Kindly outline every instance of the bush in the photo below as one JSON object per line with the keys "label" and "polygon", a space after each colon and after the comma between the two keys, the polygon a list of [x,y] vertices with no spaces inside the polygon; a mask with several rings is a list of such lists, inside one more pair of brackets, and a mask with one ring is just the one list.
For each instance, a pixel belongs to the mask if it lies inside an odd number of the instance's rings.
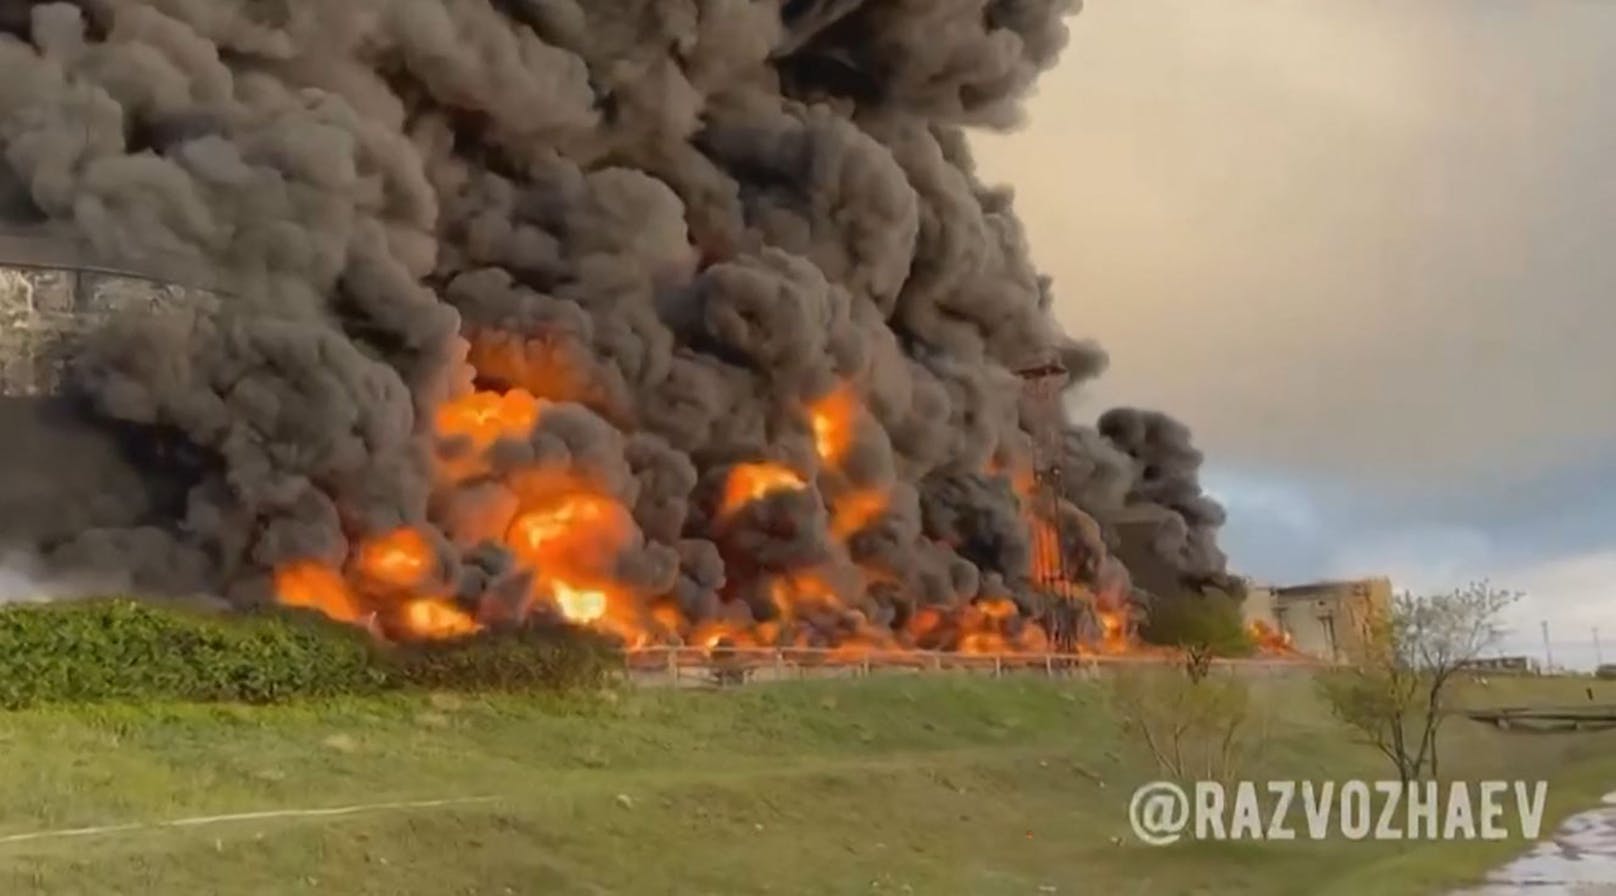
{"label": "bush", "polygon": [[418,688],[469,690],[562,690],[606,685],[615,668],[609,647],[597,638],[565,630],[525,630],[440,643],[389,648],[378,645],[364,632],[306,611],[273,611],[244,615],[211,615],[123,599],[86,602],[0,606],[0,707],[15,708],[62,702],[159,699],[264,703],[299,697],[331,697]]}
{"label": "bush", "polygon": [[1140,631],[1144,641],[1159,645],[1208,648],[1217,656],[1236,657],[1251,655],[1255,647],[1245,626],[1240,603],[1233,597],[1214,592],[1209,594],[1158,599],[1149,605],[1148,618]]}
{"label": "bush", "polygon": [[598,689],[608,684],[621,666],[609,643],[596,635],[570,628],[533,626],[447,641],[426,642],[398,647],[386,657],[389,676],[401,686],[429,689],[453,689],[470,688],[489,691],[570,690]]}

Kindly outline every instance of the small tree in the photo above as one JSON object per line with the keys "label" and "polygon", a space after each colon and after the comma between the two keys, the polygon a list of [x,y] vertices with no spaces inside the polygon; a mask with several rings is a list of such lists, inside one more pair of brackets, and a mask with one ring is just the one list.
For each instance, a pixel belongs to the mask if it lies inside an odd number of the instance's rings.
{"label": "small tree", "polygon": [[1242,676],[1212,667],[1213,651],[1203,644],[1187,648],[1180,666],[1157,664],[1115,670],[1111,685],[1112,703],[1121,720],[1124,732],[1147,750],[1163,774],[1178,780],[1213,779],[1229,782],[1256,760],[1266,739],[1267,717],[1264,705],[1253,699],[1249,682]]}
{"label": "small tree", "polygon": [[1500,614],[1522,596],[1481,582],[1444,594],[1420,597],[1405,593],[1394,598],[1389,609],[1365,614],[1358,622],[1359,637],[1346,667],[1319,676],[1319,691],[1336,717],[1358,731],[1393,762],[1403,782],[1439,773],[1438,735],[1447,713],[1448,686],[1463,666],[1497,643],[1502,634]]}
{"label": "small tree", "polygon": [[1147,643],[1190,649],[1209,649],[1218,656],[1244,657],[1253,652],[1254,645],[1244,621],[1239,600],[1227,594],[1215,591],[1158,598],[1151,603],[1140,634]]}

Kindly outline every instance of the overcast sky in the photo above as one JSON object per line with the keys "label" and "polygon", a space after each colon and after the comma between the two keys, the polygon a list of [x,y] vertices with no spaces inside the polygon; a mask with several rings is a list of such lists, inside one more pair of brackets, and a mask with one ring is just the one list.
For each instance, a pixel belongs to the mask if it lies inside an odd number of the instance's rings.
{"label": "overcast sky", "polygon": [[1190,423],[1208,457],[1207,483],[1231,511],[1224,539],[1237,571],[1278,583],[1344,575],[1390,574],[1399,586],[1428,591],[1483,577],[1530,595],[1513,616],[1523,645],[1542,647],[1537,622],[1547,618],[1564,660],[1600,626],[1607,660],[1616,661],[1616,88],[1616,4],[1599,0],[1366,0],[1329,4],[1306,0],[1088,0],[1061,67],[1044,78],[1020,133],[977,141],[986,176],[1014,185],[1037,260],[1056,279],[1058,311],[1071,333],[1097,338],[1112,354],[1112,367],[1077,408],[1086,419],[1117,403],[1159,407]]}

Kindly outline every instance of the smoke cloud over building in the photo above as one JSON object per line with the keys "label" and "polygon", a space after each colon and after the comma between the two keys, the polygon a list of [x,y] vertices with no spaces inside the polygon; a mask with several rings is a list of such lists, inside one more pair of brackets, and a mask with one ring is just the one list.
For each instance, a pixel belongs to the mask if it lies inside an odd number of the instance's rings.
{"label": "smoke cloud over building", "polygon": [[[1116,410],[1091,427],[1060,423],[1057,507],[1034,511],[1035,442],[1017,371],[1058,358],[1074,386],[1104,369],[1104,353],[1059,331],[1008,196],[974,174],[967,129],[1014,125],[1020,97],[1061,52],[1075,3],[1058,0],[82,0],[0,6],[0,195],[9,221],[83,253],[78,263],[178,290],[147,314],[108,310],[82,282],[61,301],[95,323],[75,330],[69,374],[43,395],[8,387],[4,538],[55,574],[119,577],[153,593],[217,592],[240,604],[279,598],[396,634],[450,634],[548,612],[641,641],[875,642],[951,648],[1043,646],[1049,602],[1078,601],[1100,614],[1127,612],[1130,576],[1110,551],[1143,520],[1153,555],[1190,579],[1224,573],[1215,535],[1223,514],[1195,482],[1200,459],[1183,426],[1159,415]],[[1071,588],[1039,589],[1033,559],[1049,530],[1070,555]]]}

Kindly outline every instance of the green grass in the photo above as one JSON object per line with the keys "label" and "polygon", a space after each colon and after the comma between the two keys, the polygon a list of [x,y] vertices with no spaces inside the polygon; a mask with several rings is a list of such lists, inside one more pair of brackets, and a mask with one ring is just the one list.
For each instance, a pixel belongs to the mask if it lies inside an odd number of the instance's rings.
{"label": "green grass", "polygon": [[[866,681],[786,683],[727,692],[639,692],[585,699],[397,695],[262,707],[176,705],[59,707],[0,714],[0,838],[25,832],[273,809],[491,795],[493,803],[328,818],[267,819],[0,844],[0,893],[680,894],[1149,894],[1432,893],[1520,852],[1519,843],[1411,847],[1369,843],[1210,844],[1151,849],[1132,841],[1124,810],[1133,787],[1156,776],[1146,754],[1122,737],[1099,684],[1028,679],[877,678]],[[1513,736],[1456,720],[1448,744],[1455,776],[1552,777],[1550,821],[1590,804],[1616,781],[1616,740],[1601,735]],[[1302,680],[1263,681],[1264,700],[1279,715],[1256,777],[1384,777],[1381,759],[1344,739]],[[1529,686],[1512,684],[1508,702],[1531,695]],[[1602,698],[1616,702],[1616,683],[1606,683]]]}

